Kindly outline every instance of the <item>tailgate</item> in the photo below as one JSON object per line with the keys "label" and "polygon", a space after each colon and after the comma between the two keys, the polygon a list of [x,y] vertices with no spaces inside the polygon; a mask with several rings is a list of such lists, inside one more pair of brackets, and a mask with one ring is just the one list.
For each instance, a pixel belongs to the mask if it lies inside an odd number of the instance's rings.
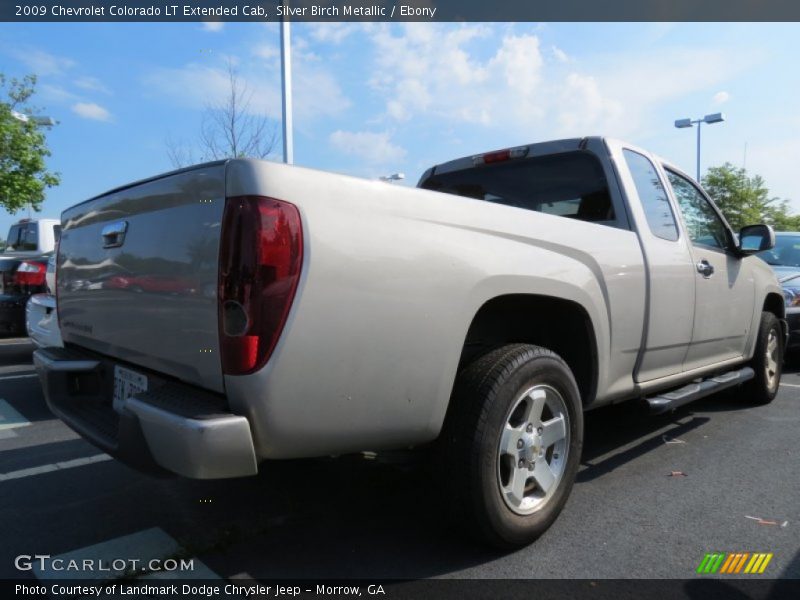
{"label": "tailgate", "polygon": [[65,344],[72,344],[216,391],[224,391],[219,351],[217,292],[220,227],[225,201],[225,164],[217,163],[182,171],[113,191],[69,209],[62,214],[63,228],[58,256],[57,290],[60,327]]}

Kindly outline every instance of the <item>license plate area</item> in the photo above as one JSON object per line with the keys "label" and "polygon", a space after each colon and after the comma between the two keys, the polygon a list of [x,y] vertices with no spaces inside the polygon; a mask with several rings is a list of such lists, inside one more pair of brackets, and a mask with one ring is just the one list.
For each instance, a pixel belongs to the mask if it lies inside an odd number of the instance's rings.
{"label": "license plate area", "polygon": [[114,374],[113,407],[116,412],[121,413],[125,402],[129,398],[139,393],[148,391],[149,382],[147,376],[127,368],[116,365],[114,367]]}

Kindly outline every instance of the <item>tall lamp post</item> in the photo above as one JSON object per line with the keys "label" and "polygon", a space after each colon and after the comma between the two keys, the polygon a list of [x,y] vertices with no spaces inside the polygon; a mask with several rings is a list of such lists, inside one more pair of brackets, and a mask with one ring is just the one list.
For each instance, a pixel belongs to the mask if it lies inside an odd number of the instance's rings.
{"label": "tall lamp post", "polygon": [[726,120],[724,113],[715,113],[706,115],[702,118],[693,120],[689,118],[681,119],[675,121],[674,124],[676,128],[690,128],[697,123],[696,179],[699,183],[700,179],[701,149],[701,123],[711,124],[718,123]]}
{"label": "tall lamp post", "polygon": [[[285,16],[282,16],[280,26],[281,58],[282,104],[283,161],[285,164],[293,164],[293,135],[292,126],[291,61],[291,50],[290,23]],[[285,4],[288,6],[288,0]]]}

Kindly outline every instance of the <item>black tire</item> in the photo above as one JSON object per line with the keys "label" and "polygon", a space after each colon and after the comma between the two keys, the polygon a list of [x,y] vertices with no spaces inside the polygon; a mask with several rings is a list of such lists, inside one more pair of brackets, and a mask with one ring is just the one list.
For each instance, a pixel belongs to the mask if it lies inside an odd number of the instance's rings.
{"label": "black tire", "polygon": [[[579,464],[583,438],[583,411],[578,387],[568,366],[558,355],[547,349],[527,344],[514,344],[500,347],[482,356],[463,370],[458,376],[439,445],[438,470],[444,493],[442,499],[448,515],[454,519],[457,527],[496,547],[506,550],[528,545],[542,535],[556,519],[567,501]],[[536,394],[549,394],[538,422],[552,431],[553,418],[545,421],[546,413],[556,415],[566,433],[561,443],[545,448],[545,437],[538,437],[522,422],[517,444],[521,444],[519,468],[514,467],[517,456],[510,452],[503,453],[500,449],[504,428],[513,422],[512,408],[519,408],[523,400],[530,400],[532,408]],[[509,503],[511,485],[507,482],[504,494],[504,466],[511,477],[523,477],[523,501],[532,504],[538,501],[543,503],[529,514],[520,514],[521,505],[514,510]],[[552,484],[549,497],[538,485],[534,472],[545,476],[544,466],[549,474],[558,467],[560,473]],[[549,413],[550,398],[564,409]],[[537,391],[531,397],[523,394],[535,387]],[[522,456],[531,458],[530,462],[522,461]],[[562,457],[554,451],[561,447]],[[566,447],[566,461],[562,458]],[[531,476],[522,467],[530,469]]]}
{"label": "black tire", "polygon": [[[753,358],[750,363],[751,368],[755,371],[755,377],[745,384],[743,391],[748,402],[758,405],[764,405],[770,403],[777,396],[784,362],[785,340],[780,323],[776,316],[770,312],[763,312],[761,318],[760,325]],[[772,338],[775,342],[773,352],[768,352]],[[772,355],[772,361],[769,360],[768,355]]]}

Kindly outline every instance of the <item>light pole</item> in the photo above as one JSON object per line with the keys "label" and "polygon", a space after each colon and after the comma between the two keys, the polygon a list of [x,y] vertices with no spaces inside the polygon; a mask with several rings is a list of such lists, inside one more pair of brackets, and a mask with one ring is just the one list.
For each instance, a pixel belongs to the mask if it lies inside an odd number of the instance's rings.
{"label": "light pole", "polygon": [[399,181],[405,179],[404,173],[394,173],[388,175],[380,176],[379,179],[385,182],[390,183],[394,181]]}
{"label": "light pole", "polygon": [[[282,15],[280,25],[281,61],[282,103],[283,160],[287,164],[293,164],[293,142],[292,121],[291,68],[291,53],[290,22]],[[284,4],[288,6],[288,1]]]}
{"label": "light pole", "polygon": [[688,118],[676,120],[674,124],[676,128],[690,128],[695,124],[697,124],[697,140],[696,163],[696,181],[700,181],[701,147],[701,123],[711,124],[718,123],[726,120],[724,113],[715,113],[706,115],[702,118],[694,120]]}

